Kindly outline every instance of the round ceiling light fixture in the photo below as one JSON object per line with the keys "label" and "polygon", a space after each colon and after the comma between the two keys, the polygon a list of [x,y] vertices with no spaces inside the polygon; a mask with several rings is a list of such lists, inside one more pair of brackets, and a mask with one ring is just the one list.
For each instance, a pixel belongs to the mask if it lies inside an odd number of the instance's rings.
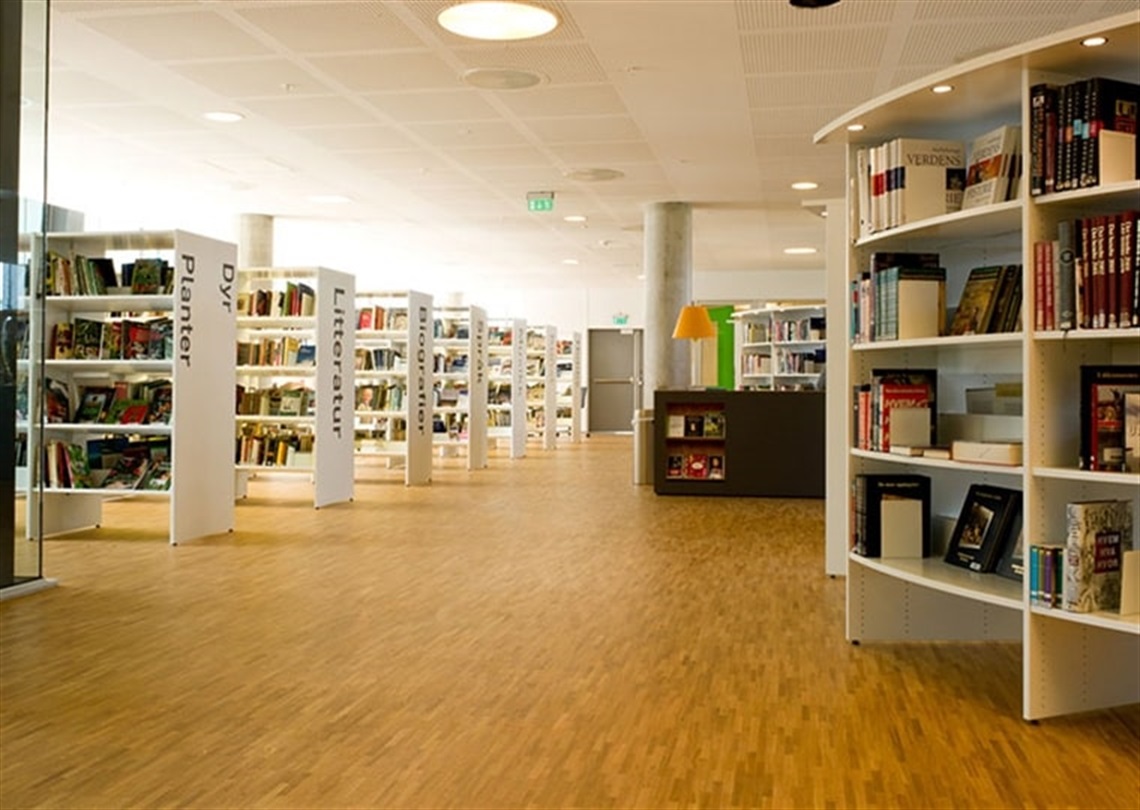
{"label": "round ceiling light fixture", "polygon": [[450,32],[463,37],[480,40],[503,41],[527,39],[544,35],[553,30],[558,24],[558,17],[546,9],[518,2],[509,2],[505,0],[473,0],[452,5],[439,13],[437,20],[442,27]]}
{"label": "round ceiling light fixture", "polygon": [[800,191],[814,190],[819,188],[818,183],[811,181],[798,181],[791,184],[792,189]]}
{"label": "round ceiling light fixture", "polygon": [[461,77],[463,82],[478,89],[501,91],[513,91],[527,89],[544,83],[548,80],[545,75],[534,71],[511,68],[473,68],[464,72]]}
{"label": "round ceiling light fixture", "polygon": [[1108,41],[1106,37],[1102,36],[1091,36],[1081,41],[1081,45],[1088,47],[1099,47],[1105,45]]}
{"label": "round ceiling light fixture", "polygon": [[600,182],[613,180],[624,177],[624,173],[618,170],[605,168],[586,168],[567,171],[563,174],[567,179],[580,182]]}
{"label": "round ceiling light fixture", "polygon": [[808,247],[788,247],[782,251],[787,255],[811,255],[818,252],[816,248]]}
{"label": "round ceiling light fixture", "polygon": [[821,8],[836,4],[840,0],[789,0],[790,5],[797,8],[803,8],[812,9]]}
{"label": "round ceiling light fixture", "polygon": [[233,123],[238,122],[244,119],[243,115],[239,113],[228,111],[212,111],[203,113],[202,117],[212,122],[225,123]]}
{"label": "round ceiling light fixture", "polygon": [[575,214],[567,215],[563,217],[564,221],[571,223],[583,223],[587,221],[587,217],[585,215]]}

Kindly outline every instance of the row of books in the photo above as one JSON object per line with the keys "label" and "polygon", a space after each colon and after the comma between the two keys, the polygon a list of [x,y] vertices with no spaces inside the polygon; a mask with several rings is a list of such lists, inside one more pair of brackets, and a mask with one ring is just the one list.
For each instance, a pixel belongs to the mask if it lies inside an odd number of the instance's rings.
{"label": "row of books", "polygon": [[872,368],[870,383],[855,385],[853,399],[854,413],[853,434],[857,449],[890,453],[893,444],[908,446],[937,446],[937,370],[930,368]]}
{"label": "row of books", "polygon": [[773,319],[771,326],[771,342],[821,341],[826,339],[826,319],[822,316],[813,316],[795,319]]}
{"label": "row of books", "polygon": [[[852,532],[850,547],[858,555],[870,558],[926,558],[932,556],[931,479],[927,476],[910,473],[856,475],[852,485]],[[946,563],[980,573],[994,573],[1020,581],[1024,571],[1021,529],[1022,493],[1017,490],[975,483],[968,489],[943,558]]]}
{"label": "row of books", "polygon": [[488,347],[496,347],[511,346],[513,343],[513,329],[504,327],[490,326],[488,329]]}
{"label": "row of books", "polygon": [[1137,107],[1140,102],[1140,85],[1099,77],[1095,77],[1063,85],[1041,83],[1030,87],[1030,159],[1029,182],[1030,194],[1037,195],[1096,186],[1102,182],[1103,131],[1133,136],[1118,145],[1126,159],[1130,152],[1133,159],[1133,177],[1139,177],[1140,161],[1135,160],[1137,121]]}
{"label": "row of books", "polygon": [[1058,222],[1056,239],[1034,242],[1035,328],[1039,330],[1104,329],[1140,327],[1140,242],[1137,231],[1140,211],[1130,210],[1124,212]]}
{"label": "row of books", "polygon": [[291,336],[274,338],[263,338],[253,341],[238,341],[236,348],[236,362],[238,366],[314,366],[316,362],[316,345]]}
{"label": "row of books", "polygon": [[316,400],[315,391],[300,384],[291,383],[286,385],[261,388],[248,388],[240,384],[236,386],[236,414],[244,416],[312,416]]}
{"label": "row of books", "polygon": [[235,463],[242,465],[311,468],[314,460],[314,436],[308,429],[262,423],[253,423],[241,425],[235,444]]}
{"label": "row of books", "polygon": [[726,431],[726,422],[723,410],[701,412],[671,413],[667,414],[666,438],[708,438],[721,439],[725,437]]}
{"label": "row of books", "polygon": [[457,340],[467,339],[469,336],[469,324],[466,319],[442,318],[436,318],[433,322],[433,336],[438,339]]}
{"label": "row of books", "polygon": [[773,369],[771,355],[767,354],[746,353],[740,356],[740,364],[742,373],[746,375],[752,375],[771,374]]}
{"label": "row of books", "polygon": [[357,423],[355,431],[354,450],[359,451],[376,451],[381,450],[384,442],[401,442],[407,440],[407,432],[406,421],[394,419],[390,419],[382,421],[372,421]]}
{"label": "row of books", "polygon": [[465,383],[455,383],[450,380],[433,386],[433,403],[435,407],[467,408],[469,403],[469,394]]}
{"label": "row of books", "polygon": [[386,308],[379,305],[359,308],[356,311],[357,329],[365,331],[406,331],[409,323],[407,308]]}
{"label": "row of books", "polygon": [[[1140,585],[1135,581],[1140,572],[1134,557],[1128,574],[1124,563],[1135,549],[1132,502],[1127,500],[1095,500],[1066,503],[1066,538],[1063,544],[1034,544],[1029,547],[1028,561],[1030,603],[1077,612],[1135,612],[1138,608],[1136,590]],[[1130,578],[1128,599],[1122,599],[1126,576]]]}
{"label": "row of books", "polygon": [[173,400],[173,387],[169,380],[163,379],[135,382],[119,380],[107,385],[91,385],[78,387],[75,398],[69,385],[49,377],[44,380],[46,422],[54,424],[65,423],[122,424],[167,424],[171,419]]}
{"label": "row of books", "polygon": [[438,354],[434,356],[433,369],[434,373],[466,373],[468,366],[468,358],[466,354]]}
{"label": "row of books", "polygon": [[398,383],[390,383],[382,385],[356,385],[355,408],[358,411],[401,411],[404,407],[406,399],[406,387]]}
{"label": "row of books", "polygon": [[772,333],[770,321],[766,319],[764,320],[746,320],[742,321],[742,342],[747,343],[768,343],[772,342]]}
{"label": "row of books", "polygon": [[1005,201],[1016,197],[1021,169],[1021,146],[1020,127],[1005,124],[976,138],[968,149],[963,141],[938,139],[898,138],[880,145],[856,149],[856,183],[860,237],[957,211]]}
{"label": "row of books", "polygon": [[825,370],[826,362],[826,349],[817,349],[809,352],[785,352],[777,355],[776,374],[819,374]]}
{"label": "row of books", "polygon": [[93,296],[113,293],[147,294],[170,293],[173,287],[174,269],[162,258],[143,257],[122,265],[121,281],[112,259],[108,257],[86,257],[81,255],[67,256],[49,250],[46,264],[47,272],[45,283],[46,294],[53,296]]}
{"label": "row of books", "polygon": [[174,324],[172,319],[164,316],[145,320],[129,318],[102,321],[77,317],[69,322],[58,322],[52,326],[49,342],[48,358],[58,360],[155,360],[174,359]]}
{"label": "row of books", "polygon": [[237,316],[256,317],[311,317],[315,315],[316,295],[314,288],[304,283],[286,282],[283,288],[274,289],[271,282],[265,282],[266,286],[256,288],[258,282],[254,282],[255,288],[238,292],[236,302],[236,312]]}
{"label": "row of books", "polygon": [[171,482],[170,437],[135,439],[120,436],[94,439],[82,444],[53,440],[47,441],[44,446],[44,470],[47,487],[61,489],[152,490],[164,491],[169,489]]}
{"label": "row of books", "polygon": [[354,355],[354,366],[356,371],[403,371],[407,369],[407,362],[404,352],[397,348],[356,348]]}
{"label": "row of books", "polygon": [[684,454],[668,454],[666,462],[666,477],[670,479],[693,480],[724,480],[726,475],[724,455],[719,453],[705,453],[695,452]]}

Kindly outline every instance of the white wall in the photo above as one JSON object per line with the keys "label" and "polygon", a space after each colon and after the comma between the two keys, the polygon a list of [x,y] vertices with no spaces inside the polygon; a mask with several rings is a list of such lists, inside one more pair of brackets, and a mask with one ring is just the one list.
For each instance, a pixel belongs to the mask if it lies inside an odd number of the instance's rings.
{"label": "white wall", "polygon": [[694,272],[693,285],[694,300],[704,303],[740,303],[787,300],[824,300],[826,296],[826,272],[821,269],[815,270],[705,272]]}

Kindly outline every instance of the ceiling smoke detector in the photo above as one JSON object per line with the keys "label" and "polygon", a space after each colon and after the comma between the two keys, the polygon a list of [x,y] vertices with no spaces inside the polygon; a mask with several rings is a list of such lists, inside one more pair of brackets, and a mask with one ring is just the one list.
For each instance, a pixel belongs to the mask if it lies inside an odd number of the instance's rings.
{"label": "ceiling smoke detector", "polygon": [[501,91],[513,91],[527,89],[544,83],[549,79],[543,74],[529,70],[510,68],[473,68],[466,71],[462,74],[462,81],[468,85],[479,89]]}

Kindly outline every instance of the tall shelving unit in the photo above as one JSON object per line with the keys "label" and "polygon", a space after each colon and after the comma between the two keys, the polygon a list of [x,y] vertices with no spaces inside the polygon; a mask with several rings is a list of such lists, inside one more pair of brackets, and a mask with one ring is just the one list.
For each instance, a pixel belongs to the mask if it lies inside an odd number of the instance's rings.
{"label": "tall shelving unit", "polygon": [[[65,257],[110,258],[120,273],[124,263],[140,258],[163,258],[172,268],[171,285],[155,294],[132,294],[129,287],[110,287],[105,295],[44,295],[43,319],[31,319],[29,375],[30,391],[40,391],[48,381],[68,389],[72,411],[65,421],[41,421],[40,397],[31,397],[33,409],[29,427],[30,448],[40,448],[46,440],[56,440],[79,446],[108,436],[135,441],[169,439],[170,484],[166,489],[54,488],[31,486],[28,499],[28,535],[65,533],[103,523],[102,504],[108,498],[150,498],[170,501],[167,535],[171,544],[233,530],[234,512],[231,478],[232,448],[228,427],[232,423],[233,365],[217,360],[232,356],[235,331],[233,290],[236,246],[180,230],[109,233],[58,233],[47,235],[46,250]],[[57,324],[86,320],[107,324],[146,321],[166,317],[173,325],[165,347],[130,359],[120,346],[118,354],[105,345],[97,358],[39,359]],[[168,423],[112,424],[73,421],[83,388],[111,386],[170,379],[171,403]],[[47,475],[40,452],[29,453],[32,483]],[[31,265],[38,270],[46,265],[38,255]],[[45,290],[42,278],[35,278],[34,289]],[[37,243],[32,253],[44,248]]]}
{"label": "tall shelving unit", "polygon": [[[302,268],[245,268],[238,271],[239,311],[246,312],[237,317],[238,356],[237,381],[244,395],[238,406],[236,420],[236,451],[231,447],[231,462],[237,466],[234,493],[240,499],[247,495],[250,476],[286,473],[308,475],[313,483],[313,499],[316,509],[354,498],[353,432],[355,323],[355,279],[352,275],[322,267]],[[278,391],[301,389],[300,406],[283,409],[275,406]],[[284,439],[294,450],[269,458],[264,451]],[[254,408],[241,404],[255,399],[259,404]]]}
{"label": "tall shelving unit", "polygon": [[572,443],[581,442],[581,334],[575,331],[569,339],[561,339],[556,342],[555,360],[557,421],[556,425],[557,435],[565,436]]}
{"label": "tall shelving unit", "polygon": [[525,353],[526,325],[523,319],[491,320],[488,329],[488,437],[497,440],[506,440],[510,458],[521,458],[526,456],[526,358]]}
{"label": "tall shelving unit", "polygon": [[411,486],[431,482],[433,436],[432,432],[433,348],[432,296],[421,292],[358,292],[356,296],[354,431],[357,458],[380,457],[403,466],[405,483]]}
{"label": "tall shelving unit", "polygon": [[744,310],[734,313],[736,337],[736,386],[738,390],[811,390],[817,388],[823,370],[826,345],[826,308],[823,303],[791,306],[772,306]]}
{"label": "tall shelving unit", "polygon": [[[858,149],[904,135],[969,140],[1002,124],[1021,125],[1026,168],[1018,199],[936,217],[859,238],[857,193],[849,198],[847,271],[851,281],[867,268],[874,251],[938,251],[947,270],[947,301],[957,302],[970,267],[1011,263],[1022,264],[1023,332],[853,344],[848,354],[849,386],[868,381],[872,367],[937,368],[939,415],[964,410],[964,386],[1019,379],[1023,384],[1024,466],[1002,467],[849,450],[845,486],[828,497],[847,500],[854,475],[871,472],[917,472],[931,477],[933,513],[954,517],[970,483],[987,483],[1022,490],[1025,546],[1065,541],[1065,502],[1099,498],[1132,499],[1135,525],[1140,474],[1078,471],[1078,368],[1085,363],[1137,363],[1140,358],[1138,330],[1034,331],[1034,242],[1056,238],[1056,225],[1061,219],[1140,208],[1140,180],[1127,180],[1079,190],[1030,197],[1028,190],[1031,121],[1030,88],[1041,82],[1063,84],[1098,75],[1140,83],[1140,13],[1129,13],[979,57],[895,90],[850,112],[818,132],[816,142],[848,142],[849,187],[856,189]],[[1023,716],[1030,720],[1140,701],[1140,616],[1076,613],[1030,605],[1028,580],[1022,584],[949,566],[937,558],[913,560],[870,559],[847,555],[847,637],[854,641],[1020,639],[1023,645]],[[1092,35],[1106,35],[1108,44],[1100,48],[1083,48],[1080,41]],[[930,87],[951,84],[955,92],[934,96]],[[845,433],[848,447],[854,447],[850,420]],[[856,134],[847,128],[854,123],[865,128]],[[851,536],[851,525],[834,535]]]}
{"label": "tall shelving unit", "polygon": [[555,368],[555,352],[556,330],[554,326],[528,326],[526,334],[526,400],[528,437],[538,439],[543,449],[555,449],[557,422],[556,418],[557,398]]}
{"label": "tall shelving unit", "polygon": [[[434,307],[434,363],[433,416],[434,444],[442,458],[465,450],[468,470],[482,469],[487,466],[488,453],[487,410],[488,379],[487,374],[487,336],[488,324],[485,311],[479,307]],[[442,337],[438,335],[454,333],[454,337]]]}

